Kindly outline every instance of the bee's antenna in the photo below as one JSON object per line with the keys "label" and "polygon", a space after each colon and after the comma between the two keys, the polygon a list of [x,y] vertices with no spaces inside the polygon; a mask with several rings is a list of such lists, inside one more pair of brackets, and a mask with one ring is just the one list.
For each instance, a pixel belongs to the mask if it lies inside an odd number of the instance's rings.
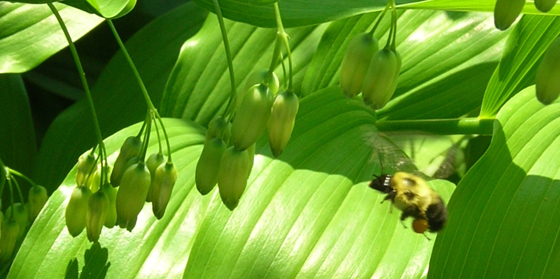
{"label": "bee's antenna", "polygon": [[424,232],[423,235],[428,241],[432,241],[431,240]]}

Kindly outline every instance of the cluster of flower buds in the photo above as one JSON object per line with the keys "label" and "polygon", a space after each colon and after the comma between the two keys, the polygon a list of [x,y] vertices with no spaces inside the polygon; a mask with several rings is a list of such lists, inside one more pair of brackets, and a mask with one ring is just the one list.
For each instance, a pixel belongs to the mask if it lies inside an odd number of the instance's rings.
{"label": "cluster of flower buds", "polygon": [[299,99],[293,92],[289,91],[278,92],[279,85],[277,77],[272,73],[269,83],[264,83],[269,71],[258,71],[249,75],[244,91],[237,95],[236,111],[231,123],[226,117],[220,116],[210,122],[207,132],[204,147],[196,168],[196,186],[201,194],[206,195],[217,185],[223,202],[230,210],[236,208],[245,189],[253,164],[256,142],[263,134],[268,128],[269,143],[273,154],[276,158],[282,153],[288,142],[292,132],[299,105]]}
{"label": "cluster of flower buds", "polygon": [[[494,9],[494,22],[496,27],[500,30],[507,30],[515,21],[521,13],[525,5],[526,0],[497,0]],[[549,12],[556,4],[557,0],[534,0],[534,4],[537,9],[542,12],[545,13]]]}
{"label": "cluster of flower buds", "polygon": [[29,189],[28,202],[24,204],[19,202],[11,204],[5,211],[5,215],[0,211],[0,261],[6,261],[10,259],[16,246],[17,241],[21,240],[29,227],[37,217],[47,201],[48,197],[46,188],[38,185],[34,185]]}
{"label": "cluster of flower buds", "polygon": [[103,227],[111,228],[117,225],[130,231],[135,227],[138,215],[146,202],[151,202],[154,215],[159,219],[163,217],[178,175],[177,169],[169,157],[166,161],[161,150],[161,142],[159,152],[151,155],[144,161],[151,124],[148,124],[144,136],[144,142],[141,138],[143,128],[138,136],[132,136],[127,138],[121,147],[119,154],[112,168],[103,159],[99,160],[92,151],[79,157],[76,174],[76,187],[73,191],[66,209],[66,223],[69,233],[76,238],[85,228],[88,239],[93,242],[98,242]]}
{"label": "cluster of flower buds", "polygon": [[[376,110],[385,106],[392,97],[396,89],[401,66],[401,58],[395,47],[396,27],[396,19],[392,21],[392,28],[386,45],[383,49],[379,50],[378,42],[373,35],[375,28],[370,32],[364,32],[356,34],[349,43],[342,61],[340,71],[340,85],[343,92],[348,98],[353,98],[361,92],[363,100],[366,104]],[[378,21],[382,18],[384,13],[383,12]]]}

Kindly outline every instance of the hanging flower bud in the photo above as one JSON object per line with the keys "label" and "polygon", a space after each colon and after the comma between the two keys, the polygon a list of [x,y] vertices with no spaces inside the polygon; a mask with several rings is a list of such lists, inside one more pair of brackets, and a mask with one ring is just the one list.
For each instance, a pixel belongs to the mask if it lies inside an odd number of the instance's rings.
{"label": "hanging flower bud", "polygon": [[86,183],[86,179],[92,174],[93,174],[96,160],[95,156],[91,152],[87,152],[89,153],[84,154],[79,157],[78,162],[76,174],[76,184],[78,185],[82,185]]}
{"label": "hanging flower bud", "polygon": [[[86,182],[86,185],[92,192],[93,193],[97,192],[103,183],[101,180],[102,171],[102,167],[98,164],[94,173]],[[112,169],[111,165],[107,165],[103,167],[104,171],[103,175],[107,176],[111,173]]]}
{"label": "hanging flower bud", "polygon": [[219,116],[210,121],[206,135],[205,140],[205,144],[212,139],[217,138],[221,138],[224,142],[228,142],[231,136],[231,123],[228,122],[224,117],[220,116]]}
{"label": "hanging flower bud", "polygon": [[557,1],[558,0],[535,0],[534,3],[537,9],[540,11],[545,13],[549,11],[553,8]]}
{"label": "hanging flower bud", "polygon": [[156,169],[162,164],[164,160],[164,156],[162,154],[158,152],[151,155],[146,162],[146,165],[151,175],[151,183],[147,196],[146,201],[150,203],[153,199],[153,185],[155,181],[154,176],[155,178]]}
{"label": "hanging flower bud", "polygon": [[376,110],[382,108],[391,99],[396,87],[396,79],[398,78],[399,66],[398,58],[395,54],[395,52],[389,49],[382,49],[373,56],[368,71],[364,80],[362,92],[365,103]]}
{"label": "hanging flower bud", "polygon": [[114,164],[113,170],[111,174],[110,180],[112,185],[116,187],[120,185],[123,174],[127,168],[126,167],[128,161],[134,157],[138,156],[141,150],[142,144],[141,140],[137,137],[133,137],[131,136],[126,139],[121,148],[118,156]]}
{"label": "hanging flower bud", "polygon": [[116,198],[118,190],[119,187],[114,187],[113,188],[111,184],[106,184],[103,186],[103,190],[107,196],[109,201],[108,208],[105,218],[104,226],[108,228],[110,228],[114,227],[117,221],[116,202]]}
{"label": "hanging flower bud", "polygon": [[120,227],[132,231],[137,221],[137,217],[144,205],[151,181],[151,176],[149,171],[143,162],[140,162],[129,167],[124,173],[122,177],[122,182],[116,198],[117,220]]}
{"label": "hanging flower bud", "polygon": [[525,4],[525,0],[497,0],[495,5],[494,12],[494,22],[496,27],[500,30],[505,30],[509,28],[520,14]]}
{"label": "hanging flower bud", "polygon": [[45,187],[37,185],[34,185],[29,191],[28,197],[29,205],[29,219],[33,222],[40,212],[44,206],[48,198],[47,193],[47,191]]}
{"label": "hanging flower bud", "polygon": [[220,168],[218,178],[218,184],[220,195],[224,204],[231,210],[235,209],[237,206],[240,198],[245,189],[247,182],[249,170],[248,171],[249,163],[249,158],[247,150],[240,151],[232,146],[225,150],[221,160]]}
{"label": "hanging flower bud", "polygon": [[14,218],[6,218],[2,223],[1,231],[0,244],[0,261],[6,261],[10,259],[14,249],[19,233],[20,229],[18,224]]}
{"label": "hanging flower bud", "polygon": [[537,70],[536,75],[536,95],[538,100],[542,103],[546,105],[550,104],[556,100],[560,94],[560,37],[558,37],[549,45]]}
{"label": "hanging flower bud", "polygon": [[249,162],[248,171],[248,177],[250,176],[254,162],[254,158],[256,146],[256,144],[254,144],[247,148],[247,153]]}
{"label": "hanging flower bud", "polygon": [[214,187],[217,184],[221,158],[226,148],[226,144],[224,142],[221,138],[214,138],[205,144],[197,165],[196,170],[195,179],[197,190],[203,195],[208,194]]}
{"label": "hanging flower bud", "polygon": [[268,133],[270,146],[273,154],[276,157],[280,156],[288,142],[291,136],[295,121],[295,119],[299,106],[299,101],[297,96],[292,91],[284,91],[276,96],[272,108],[271,116],[268,123]]}
{"label": "hanging flower bud", "polygon": [[[244,97],[251,88],[262,83],[265,79],[268,73],[268,69],[260,69],[262,70],[257,70],[251,73],[247,78],[244,87],[237,93],[236,102],[236,108],[238,109]],[[279,81],[274,71],[272,74],[272,78],[268,85],[271,95],[274,96],[278,92],[279,88]]]}
{"label": "hanging flower bud", "polygon": [[267,125],[268,119],[271,113],[271,109],[273,101],[269,88],[261,84],[253,87],[248,91],[234,117],[232,125],[232,141],[234,146],[243,151],[256,142],[258,138],[262,135]]}
{"label": "hanging flower bud", "polygon": [[344,94],[348,97],[351,98],[355,96],[362,91],[362,85],[371,60],[373,56],[378,50],[378,43],[374,36],[364,32],[355,35],[348,45],[346,52],[341,64],[340,73],[340,85]]}
{"label": "hanging flower bud", "polygon": [[73,191],[71,195],[70,199],[66,208],[65,215],[66,225],[70,234],[74,237],[78,236],[82,232],[86,225],[86,218],[88,207],[88,203],[89,199],[92,194],[91,190],[84,186],[77,186]]}
{"label": "hanging flower bud", "polygon": [[177,179],[178,173],[176,168],[172,162],[168,162],[161,165],[157,168],[155,175],[155,183],[153,183],[153,212],[157,219],[161,219],[164,214],[169,201],[175,183]]}
{"label": "hanging flower bud", "polygon": [[101,232],[105,222],[105,218],[108,211],[109,205],[109,199],[106,194],[102,191],[98,191],[90,197],[88,204],[88,209],[86,217],[86,228],[88,240],[91,242],[98,242]]}
{"label": "hanging flower bud", "polygon": [[17,223],[19,227],[19,229],[18,238],[22,237],[26,230],[29,222],[29,210],[24,204],[20,203],[14,203],[7,208],[6,213],[6,217],[7,219],[11,219],[13,218]]}

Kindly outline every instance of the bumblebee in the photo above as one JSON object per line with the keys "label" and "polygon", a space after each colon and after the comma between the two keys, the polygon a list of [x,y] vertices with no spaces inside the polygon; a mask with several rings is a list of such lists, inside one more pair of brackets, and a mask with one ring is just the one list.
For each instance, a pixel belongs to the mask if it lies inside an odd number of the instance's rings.
{"label": "bumblebee", "polygon": [[371,181],[368,187],[387,194],[383,201],[390,200],[396,208],[402,211],[400,219],[403,221],[409,217],[413,217],[413,230],[417,233],[425,234],[425,231],[436,232],[442,230],[447,220],[447,210],[443,201],[439,195],[430,187],[424,179],[415,175],[404,172],[397,172],[392,175],[382,175]]}

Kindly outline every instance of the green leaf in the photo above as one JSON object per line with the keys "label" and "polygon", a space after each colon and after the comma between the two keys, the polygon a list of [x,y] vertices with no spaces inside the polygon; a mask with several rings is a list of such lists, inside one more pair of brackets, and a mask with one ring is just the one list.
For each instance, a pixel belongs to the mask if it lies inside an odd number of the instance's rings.
{"label": "green leaf", "polygon": [[[129,40],[125,45],[134,62],[155,105],[159,104],[162,92],[174,64],[182,44],[197,32],[206,17],[206,12],[190,2],[162,16],[150,23]],[[34,175],[35,179],[49,189],[54,190],[62,181],[68,172],[77,161],[78,156],[95,144],[96,140],[90,111],[86,100],[82,100],[58,116],[47,132],[38,155],[37,164]],[[93,98],[103,135],[106,136],[145,118],[146,108],[137,80],[120,52],[113,57],[92,89]],[[189,18],[191,21],[183,22],[183,18]]]}
{"label": "green leaf", "polygon": [[34,128],[29,101],[23,82],[20,75],[10,74],[4,74],[0,76],[0,88],[2,88],[2,101],[0,101],[0,119],[2,119],[2,124],[0,124],[0,158],[5,165],[29,176],[32,172],[37,150]]}
{"label": "green leaf", "polygon": [[[308,0],[304,1],[296,0],[283,0],[278,2],[283,23],[287,27],[292,27],[312,25],[349,17],[356,15],[382,10],[387,4],[387,0],[348,0],[344,1],[334,0]],[[273,6],[268,6],[252,5],[246,1],[232,0],[223,0],[219,1],[223,16],[229,19],[254,25],[264,27],[275,27],[276,25]],[[455,11],[474,11],[489,12],[494,10],[495,0],[476,0],[472,1],[450,0],[403,0],[398,2],[397,8],[412,9],[425,9]],[[522,13],[537,14],[543,14],[536,9],[533,3],[527,1]],[[195,0],[196,3],[208,10],[214,12],[213,0]],[[560,7],[555,7],[546,14],[553,15],[560,15]]]}
{"label": "green leaf", "polygon": [[130,1],[133,7],[136,1],[123,0],[88,0],[87,3],[94,9],[97,14],[106,18],[112,18],[120,14],[125,8]]}
{"label": "green leaf", "polygon": [[[292,140],[279,159],[272,159],[267,145],[259,144],[248,187],[237,208],[232,213],[222,203],[217,190],[206,196],[200,196],[194,185],[194,170],[204,142],[204,132],[196,123],[175,119],[164,119],[170,137],[176,165],[180,174],[165,216],[158,222],[152,214],[150,204],[145,206],[132,233],[119,229],[104,229],[99,243],[109,250],[107,277],[158,277],[175,278],[181,276],[191,278],[214,277],[347,277],[351,276],[391,278],[404,273],[416,278],[425,273],[433,242],[411,231],[409,222],[405,230],[398,220],[400,215],[387,203],[381,204],[383,195],[366,187],[378,162],[371,160],[373,149],[368,143],[368,135],[375,131],[373,113],[359,101],[348,101],[337,87],[332,87],[302,99]],[[33,277],[41,274],[62,275],[70,259],[78,256],[79,263],[88,245],[85,233],[73,240],[64,227],[64,208],[74,184],[75,168],[69,174],[59,189],[55,192],[31,229],[16,258],[9,277]],[[127,136],[137,133],[141,124],[136,124],[121,131],[106,140],[111,162],[117,156],[113,153]],[[447,201],[455,185],[437,180],[429,182]],[[151,141],[150,150],[155,151],[158,143]]]}
{"label": "green leaf", "polygon": [[[206,126],[213,117],[220,114],[224,111],[231,93],[230,76],[228,71],[224,48],[218,22],[216,16],[209,16],[199,33],[184,44],[179,57],[167,84],[160,109],[163,115],[180,118],[190,119],[202,125]],[[244,87],[247,78],[252,71],[269,68],[277,30],[258,28],[245,24],[225,20],[229,38],[233,59],[237,91]],[[294,80],[294,90],[298,92],[306,68],[313,55],[319,38],[326,26],[314,26],[286,30],[290,36],[290,41],[292,52]],[[281,82],[283,81],[282,66],[278,65],[275,71]]]}
{"label": "green leaf", "polygon": [[[384,108],[378,111],[378,118],[384,120],[450,118],[463,116],[480,105],[486,84],[495,68],[498,56],[508,33],[499,31],[494,28],[492,14],[472,13],[455,13],[436,11],[420,11],[408,10],[399,14],[398,25],[397,50],[401,55],[403,62],[394,99]],[[317,52],[309,67],[303,82],[302,89],[303,94],[309,94],[319,89],[338,84],[340,65],[348,44],[355,34],[370,29],[377,14],[367,14],[333,22],[325,32],[318,47]],[[374,34],[380,42],[384,46],[389,28],[389,19],[384,19]],[[449,103],[453,103],[453,110],[449,109]]]}
{"label": "green leaf", "polygon": [[[57,21],[47,5],[37,5],[2,2],[0,4],[0,48],[2,51],[0,54],[0,73],[21,73],[30,70],[60,50],[66,47],[68,44]],[[79,39],[103,21],[100,17],[83,12],[77,9],[60,4],[55,4],[67,26],[71,36],[74,41]]]}
{"label": "green leaf", "polygon": [[488,85],[484,98],[480,115],[482,117],[489,118],[495,116],[500,109],[511,97],[522,89],[534,83],[535,74],[541,58],[547,48],[560,33],[560,17],[540,16],[524,16],[515,27],[507,41],[499,66],[495,71]]}
{"label": "green leaf", "polygon": [[507,102],[497,115],[494,133],[489,149],[461,181],[449,204],[450,217],[447,229],[440,234],[436,242],[428,276],[435,278],[558,278],[560,273],[556,265],[560,262],[558,238],[560,231],[560,186],[558,179],[560,140],[560,132],[557,128],[560,120],[560,103],[556,102],[548,106],[544,106],[535,99],[535,87],[529,87],[519,93]]}

